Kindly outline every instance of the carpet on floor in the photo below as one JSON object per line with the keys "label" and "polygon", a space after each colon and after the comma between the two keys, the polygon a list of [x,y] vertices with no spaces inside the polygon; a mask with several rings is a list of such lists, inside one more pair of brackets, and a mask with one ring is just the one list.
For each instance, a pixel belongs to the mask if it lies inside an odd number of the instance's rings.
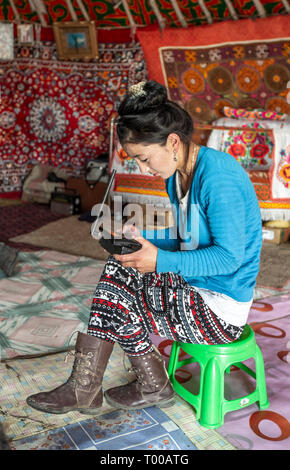
{"label": "carpet on floor", "polygon": [[[72,369],[73,358],[65,353],[59,353],[37,358],[17,359],[0,363],[0,422],[3,423],[6,435],[10,442],[11,447],[17,449],[48,448],[50,445],[59,449],[63,446],[70,448],[77,447],[82,449],[90,447],[102,449],[108,448],[116,450],[130,447],[148,449],[191,449],[196,448],[202,450],[213,448],[217,449],[232,450],[236,448],[214,430],[207,430],[201,427],[196,421],[191,407],[180,398],[176,397],[176,402],[172,407],[154,412],[151,407],[147,416],[147,410],[131,411],[117,411],[109,406],[105,400],[98,416],[90,417],[78,412],[70,412],[66,414],[58,415],[41,412],[33,409],[26,404],[26,397],[37,392],[52,389],[66,381]],[[134,379],[134,374],[128,373],[123,364],[124,355],[116,343],[105,372],[103,386],[105,390],[112,387],[124,384]],[[83,432],[84,428],[92,430],[89,438]],[[117,441],[118,434],[122,434],[124,440]],[[127,431],[131,431],[131,436],[126,437]]]}
{"label": "carpet on floor", "polygon": [[[255,332],[257,342],[261,349],[264,358],[268,396],[270,404],[268,409],[260,411],[257,404],[226,414],[223,426],[215,430],[204,429],[196,420],[194,409],[181,398],[177,396],[174,406],[162,410],[171,422],[175,423],[197,449],[202,450],[222,449],[227,450],[237,449],[244,450],[289,450],[289,437],[290,405],[289,400],[290,376],[289,372],[290,362],[290,296],[286,294],[254,302],[248,322]],[[105,401],[99,415],[93,418],[73,412],[62,415],[55,415],[39,412],[27,406],[25,399],[29,394],[52,389],[66,380],[71,370],[73,358],[69,356],[68,361],[64,363],[65,352],[38,358],[16,359],[1,363],[0,386],[1,393],[0,404],[0,421],[5,422],[5,430],[13,446],[23,448],[27,439],[27,446],[48,446],[75,445],[80,448],[84,445],[100,446],[105,445],[103,441],[104,431],[112,426],[113,432],[117,425],[127,421],[126,412],[116,413]],[[235,399],[251,392],[255,386],[254,379],[241,370],[235,369],[225,376],[225,395],[227,399]],[[135,377],[126,371],[123,365],[123,354],[116,344],[104,377],[104,389],[123,384]],[[191,364],[183,367],[177,374],[178,380],[195,393],[199,385],[199,373],[197,365]],[[152,335],[153,342],[168,363],[172,341]],[[143,429],[139,439],[136,432],[133,443],[128,441],[123,445],[130,446],[152,445],[150,429]],[[84,442],[83,428],[88,425],[92,427],[98,440]],[[163,448],[164,442],[158,442],[159,436],[154,445]],[[57,442],[56,429],[61,435],[61,439]],[[71,445],[72,436],[80,435],[79,441],[74,438]],[[114,450],[116,442],[112,440],[110,444]],[[252,368],[252,359],[245,363]],[[66,427],[70,426],[71,434],[66,432]],[[79,423],[80,427],[71,425]],[[156,427],[158,434],[161,428]],[[173,441],[168,438],[171,446]]]}
{"label": "carpet on floor", "polygon": [[12,204],[0,206],[0,241],[22,250],[31,251],[40,249],[41,247],[23,243],[17,243],[8,240],[11,238],[37,230],[40,227],[54,221],[65,218],[62,216],[52,214],[48,205],[33,203],[26,203],[22,202],[17,204]]}
{"label": "carpet on floor", "polygon": [[[26,404],[26,397],[39,391],[52,389],[66,380],[70,373],[73,359],[67,352],[56,352],[70,349],[74,345],[76,337],[73,333],[77,330],[85,332],[89,316],[91,297],[104,265],[103,261],[56,252],[44,250],[32,253],[22,251],[19,256],[18,271],[16,277],[0,279],[0,338],[1,344],[0,383],[0,421],[5,424],[5,431],[10,440],[19,440],[68,426],[86,419],[85,415],[76,412],[63,415],[53,415],[36,411]],[[203,431],[195,420],[190,406],[178,398],[175,405],[169,410],[167,415],[199,450],[210,447],[226,449],[235,448],[216,433]],[[116,344],[105,375],[104,386],[106,388],[127,382],[129,376],[123,365],[123,355]],[[105,403],[99,414],[108,414],[113,410]],[[160,435],[154,445],[164,448]],[[26,446],[39,446],[34,438]],[[144,438],[140,433],[140,440],[134,441],[143,446]],[[146,446],[153,444],[150,434]],[[47,442],[54,438],[47,433]],[[170,437],[168,445],[172,446],[174,441]],[[117,424],[120,418],[115,416]],[[39,436],[41,442],[45,437]]]}
{"label": "carpet on floor", "polygon": [[[78,220],[78,216],[71,216],[60,220],[54,221],[38,228],[30,233],[26,233],[10,238],[10,243],[37,246],[71,254],[90,257],[95,259],[104,260],[107,258],[107,254],[96,239],[92,238],[90,232],[91,228],[91,224],[87,222]],[[261,256],[260,271],[257,278],[257,287],[255,288],[254,297],[256,299],[268,296],[278,295],[285,291],[290,291],[289,262],[290,264],[290,243],[286,243],[281,245],[273,245],[269,243],[264,243],[262,249]]]}
{"label": "carpet on floor", "polygon": [[0,359],[24,356],[39,355],[69,349],[71,334],[76,330],[85,331],[87,326],[90,312],[91,299],[104,266],[104,261],[47,250],[32,252],[20,252],[16,268],[18,272],[13,276],[0,278]]}
{"label": "carpet on floor", "polygon": [[[290,379],[290,294],[284,294],[270,298],[267,298],[254,302],[249,315],[248,322],[254,330],[257,343],[260,347],[264,359],[268,397],[270,404],[268,409],[261,411],[256,403],[237,411],[230,412],[225,415],[224,425],[217,429],[217,432],[236,448],[242,450],[289,450],[290,440],[290,403],[289,399]],[[241,370],[234,368],[229,375],[225,373],[225,397],[229,400],[239,398],[252,392],[255,388],[255,380],[250,376]],[[185,366],[177,372],[176,376],[186,388],[195,394],[199,388],[199,374],[200,370],[196,363]],[[155,337],[155,343],[168,362],[171,346],[170,341]],[[250,359],[244,363],[255,370],[254,360]]]}
{"label": "carpet on floor", "polygon": [[[63,421],[59,421],[57,415],[48,415],[44,420],[44,414],[32,411],[25,403],[25,397],[40,390],[47,390],[63,382],[69,374],[69,361],[66,370],[62,362],[58,370],[56,357],[60,358],[62,353],[55,356],[48,354],[69,348],[69,338],[74,330],[85,331],[89,314],[90,300],[104,265],[104,261],[70,254],[57,252],[51,249],[30,253],[20,253],[19,272],[12,278],[0,279],[0,330],[1,358],[7,361],[0,364],[2,369],[0,386],[1,396],[0,420],[5,422],[11,439],[17,440],[49,432],[53,430],[69,426],[87,418],[77,412],[77,416],[62,415]],[[257,341],[261,348],[265,360],[267,384],[270,402],[269,410],[259,411],[257,404],[226,415],[224,425],[216,431],[203,428],[196,422],[192,407],[177,397],[177,404],[163,412],[180,428],[198,449],[271,449],[280,450],[289,447],[289,426],[290,416],[288,403],[290,351],[290,306],[289,281],[278,279],[271,286],[258,286],[257,296],[250,313],[249,322],[255,329]],[[253,387],[250,376],[245,378],[242,371],[234,371],[227,378],[226,389],[229,397],[235,398],[235,394]],[[171,346],[170,341],[155,337],[153,340],[167,361]],[[184,370],[181,380],[196,387],[195,376],[190,370]],[[288,269],[285,260],[285,248],[281,248],[281,267]],[[37,373],[36,366],[28,361],[40,361],[40,372],[37,378],[32,374]],[[22,359],[16,357],[47,354],[43,357]],[[127,372],[120,376],[121,383],[127,382]],[[111,413],[112,409],[105,408],[99,411],[103,414]],[[116,369],[119,375],[123,365],[119,362]],[[29,387],[24,390],[16,388],[20,384]],[[50,366],[44,362],[50,359],[54,361]],[[58,333],[64,336],[64,341],[60,342]],[[261,298],[270,293],[272,297]],[[30,372],[25,372],[25,363]],[[37,317],[40,322],[33,324]],[[57,376],[53,375],[55,369]]]}
{"label": "carpet on floor", "polygon": [[91,236],[91,224],[85,221],[79,221],[79,215],[75,215],[52,222],[41,227],[34,231],[10,238],[9,242],[18,243],[22,243],[41,247],[70,254],[90,257],[94,259],[106,260],[109,254],[102,248],[97,240]]}
{"label": "carpet on floor", "polygon": [[[91,299],[96,284],[103,268],[104,262],[57,252],[44,250],[36,253],[20,253],[19,273],[16,277],[0,279],[0,333],[2,362],[0,379],[1,403],[1,416],[9,423],[10,435],[18,438],[36,433],[65,425],[72,424],[69,414],[61,418],[65,420],[60,423],[56,415],[44,415],[34,411],[25,404],[25,397],[40,390],[49,390],[62,383],[69,374],[70,362],[64,363],[60,356],[52,357],[51,353],[69,348],[69,344],[73,346],[76,335],[71,336],[75,330],[86,331]],[[218,435],[223,437],[222,442],[229,442],[233,447],[257,449],[262,448],[282,449],[288,445],[289,435],[288,431],[290,414],[288,395],[290,384],[289,364],[290,306],[290,293],[255,301],[250,311],[249,322],[255,330],[257,341],[261,348],[265,361],[270,408],[261,412],[256,405],[226,415],[225,423],[218,431]],[[180,398],[182,405],[166,410],[166,414],[175,422],[182,418],[186,421],[179,426],[187,436],[190,431],[194,434],[189,437],[196,446],[202,428],[196,423],[193,409]],[[229,397],[253,387],[252,379],[241,371],[233,371],[227,378],[226,389]],[[107,384],[116,385],[116,373],[123,384],[128,379],[122,365],[122,355],[117,352],[108,372]],[[154,336],[152,338],[167,362],[172,341]],[[185,369],[179,379],[196,387],[195,378],[196,372]],[[17,356],[32,356],[46,355],[43,357],[18,360]],[[78,413],[73,419],[79,421],[85,418]],[[212,445],[219,446],[217,438]],[[106,407],[101,413],[108,413]]]}
{"label": "carpet on floor", "polygon": [[116,410],[94,419],[89,419],[62,427],[57,429],[14,441],[11,444],[11,450],[129,450],[166,451],[183,450],[188,451],[199,450],[181,430],[163,411],[156,407],[149,407],[151,408],[130,411],[120,410]]}

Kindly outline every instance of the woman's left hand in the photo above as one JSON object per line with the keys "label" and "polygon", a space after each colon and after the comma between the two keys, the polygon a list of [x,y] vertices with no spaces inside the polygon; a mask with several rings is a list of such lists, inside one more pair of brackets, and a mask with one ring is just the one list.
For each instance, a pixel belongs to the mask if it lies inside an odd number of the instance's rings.
{"label": "woman's left hand", "polygon": [[150,242],[141,236],[138,230],[136,230],[133,239],[141,243],[142,247],[141,249],[135,252],[123,255],[114,255],[115,259],[121,262],[122,266],[127,267],[131,267],[137,269],[140,273],[144,274],[150,272],[154,272],[156,268],[158,248]]}

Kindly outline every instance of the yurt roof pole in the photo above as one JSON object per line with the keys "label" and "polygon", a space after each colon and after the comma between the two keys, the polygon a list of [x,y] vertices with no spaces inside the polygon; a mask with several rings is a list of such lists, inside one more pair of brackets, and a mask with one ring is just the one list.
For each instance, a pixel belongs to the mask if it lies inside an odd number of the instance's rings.
{"label": "yurt roof pole", "polygon": [[161,14],[159,10],[155,0],[149,0],[149,3],[156,17],[159,24],[161,30],[165,28],[166,24],[166,20]]}
{"label": "yurt roof pole", "polygon": [[20,20],[20,16],[18,12],[16,6],[15,8],[14,0],[9,0],[10,2],[10,4],[12,9],[17,22],[18,22],[22,21]]}
{"label": "yurt roof pole", "polygon": [[231,16],[234,20],[238,20],[239,18],[232,4],[231,0],[224,0],[227,6]]}
{"label": "yurt roof pole", "polygon": [[82,14],[84,17],[86,21],[90,21],[90,18],[86,9],[82,1],[83,0],[77,0],[77,2],[82,13]]}
{"label": "yurt roof pole", "polygon": [[260,17],[265,18],[266,16],[266,12],[264,8],[264,7],[260,1],[261,0],[253,0],[253,2],[255,6]]}
{"label": "yurt roof pole", "polygon": [[213,21],[211,15],[204,2],[204,0],[198,0],[198,2],[209,24],[211,24]]}
{"label": "yurt roof pole", "polygon": [[129,7],[127,1],[128,0],[122,0],[122,4],[126,13],[130,24],[132,35],[133,36],[135,35],[136,27],[136,23],[135,23]]}
{"label": "yurt roof pole", "polygon": [[39,18],[42,26],[44,27],[48,26],[44,16],[45,13],[46,15],[46,9],[44,4],[42,0],[28,0],[32,11],[36,11]]}
{"label": "yurt roof pole", "polygon": [[178,4],[176,0],[171,0],[171,3],[180,22],[183,28],[188,26],[184,16],[180,9]]}
{"label": "yurt roof pole", "polygon": [[283,4],[285,9],[287,12],[288,13],[290,13],[290,8],[288,0],[281,0]]}
{"label": "yurt roof pole", "polygon": [[69,11],[73,21],[78,21],[78,19],[75,11],[71,2],[71,0],[66,0],[66,5],[67,3],[68,9]]}

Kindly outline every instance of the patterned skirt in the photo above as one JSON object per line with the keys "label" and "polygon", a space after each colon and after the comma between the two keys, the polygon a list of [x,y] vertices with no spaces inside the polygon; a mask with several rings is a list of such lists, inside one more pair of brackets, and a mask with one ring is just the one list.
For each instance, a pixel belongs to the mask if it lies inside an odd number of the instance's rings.
{"label": "patterned skirt", "polygon": [[244,327],[238,327],[225,322],[216,315],[205,303],[199,293],[180,276],[173,273],[151,273],[141,274],[137,269],[124,267],[111,255],[107,261],[93,297],[87,333],[111,342],[117,342],[128,355],[142,355],[153,350],[150,333],[164,338],[189,343],[195,343],[212,345],[229,343],[239,338]]}

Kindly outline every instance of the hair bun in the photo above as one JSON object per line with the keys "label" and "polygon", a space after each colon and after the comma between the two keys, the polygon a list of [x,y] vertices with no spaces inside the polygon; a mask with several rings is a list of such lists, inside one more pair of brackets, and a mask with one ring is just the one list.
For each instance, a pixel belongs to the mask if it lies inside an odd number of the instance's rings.
{"label": "hair bun", "polygon": [[136,84],[130,87],[129,91],[125,99],[121,104],[118,110],[119,115],[138,114],[147,112],[151,109],[164,104],[167,100],[167,92],[166,87],[154,81],[144,81]]}

